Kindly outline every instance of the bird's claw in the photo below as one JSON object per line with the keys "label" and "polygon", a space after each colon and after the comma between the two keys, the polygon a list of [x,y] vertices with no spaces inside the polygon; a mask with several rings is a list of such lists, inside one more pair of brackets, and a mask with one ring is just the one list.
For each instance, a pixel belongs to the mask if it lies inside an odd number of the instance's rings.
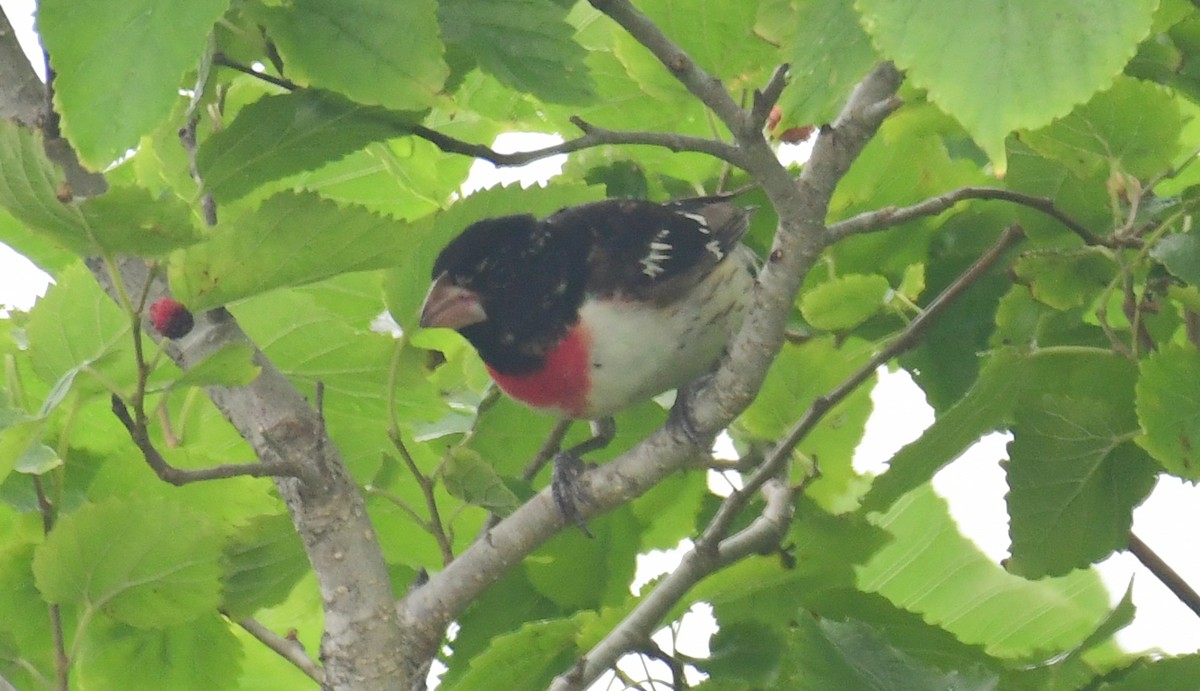
{"label": "bird's claw", "polygon": [[551,488],[554,502],[565,522],[574,524],[589,538],[595,537],[588,529],[579,509],[580,505],[590,500],[580,482],[580,478],[587,468],[578,454],[567,451],[558,453],[554,458]]}
{"label": "bird's claw", "polygon": [[667,424],[680,432],[691,442],[695,445],[702,448],[710,448],[713,440],[701,434],[691,414],[694,392],[704,385],[712,375],[706,375],[677,390],[676,400],[669,413]]}

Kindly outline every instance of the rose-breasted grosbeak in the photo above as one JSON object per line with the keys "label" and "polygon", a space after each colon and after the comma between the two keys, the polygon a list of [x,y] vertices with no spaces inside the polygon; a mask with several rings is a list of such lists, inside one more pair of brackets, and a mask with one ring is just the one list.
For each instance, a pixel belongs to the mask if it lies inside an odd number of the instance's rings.
{"label": "rose-breasted grosbeak", "polygon": [[747,230],[751,213],[718,196],[659,203],[630,200],[607,200],[563,209],[540,221],[528,214],[476,221],[442,250],[432,269],[433,282],[421,310],[420,326],[455,328],[474,345],[498,386],[512,398],[563,418],[599,420],[594,437],[555,458],[554,497],[565,517],[581,525],[569,480],[580,471],[580,454],[605,446],[615,433],[610,416],[617,411],[687,383],[711,370],[732,334],[738,329],[753,289],[754,255],[738,242]]}

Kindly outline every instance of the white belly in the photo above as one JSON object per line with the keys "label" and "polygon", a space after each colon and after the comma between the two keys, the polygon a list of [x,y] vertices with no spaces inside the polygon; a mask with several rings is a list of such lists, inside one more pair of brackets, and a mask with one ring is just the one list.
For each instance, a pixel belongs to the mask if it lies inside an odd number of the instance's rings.
{"label": "white belly", "polygon": [[582,418],[600,418],[665,391],[679,387],[710,371],[723,352],[729,339],[739,328],[753,291],[753,276],[741,261],[726,261],[709,274],[697,290],[691,291],[680,301],[661,307],[621,301],[587,301],[580,310],[581,323],[587,326],[590,338],[592,382],[588,408]]}

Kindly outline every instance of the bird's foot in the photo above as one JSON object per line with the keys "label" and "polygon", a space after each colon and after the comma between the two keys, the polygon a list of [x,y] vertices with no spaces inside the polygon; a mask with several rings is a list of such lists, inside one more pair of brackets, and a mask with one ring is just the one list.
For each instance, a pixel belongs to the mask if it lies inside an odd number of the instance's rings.
{"label": "bird's foot", "polygon": [[565,522],[574,524],[589,538],[595,537],[588,529],[580,511],[580,506],[590,501],[585,489],[581,484],[580,479],[587,469],[579,454],[569,450],[557,454],[554,458],[551,485],[552,495],[555,504]]}
{"label": "bird's foot", "polygon": [[692,416],[692,402],[696,391],[703,387],[712,376],[710,373],[678,389],[676,395],[676,400],[669,413],[667,424],[671,428],[680,432],[691,442],[700,448],[707,449],[711,447],[713,442],[711,436],[702,434]]}

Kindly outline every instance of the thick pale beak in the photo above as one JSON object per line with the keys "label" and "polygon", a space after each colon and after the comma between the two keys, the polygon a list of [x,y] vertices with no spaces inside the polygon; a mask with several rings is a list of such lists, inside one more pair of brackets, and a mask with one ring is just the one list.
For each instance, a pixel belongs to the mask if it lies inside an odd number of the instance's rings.
{"label": "thick pale beak", "polygon": [[426,296],[421,309],[419,324],[422,328],[439,327],[457,329],[486,320],[487,316],[480,303],[478,295],[474,292],[453,284],[448,275],[444,273],[435,280]]}

